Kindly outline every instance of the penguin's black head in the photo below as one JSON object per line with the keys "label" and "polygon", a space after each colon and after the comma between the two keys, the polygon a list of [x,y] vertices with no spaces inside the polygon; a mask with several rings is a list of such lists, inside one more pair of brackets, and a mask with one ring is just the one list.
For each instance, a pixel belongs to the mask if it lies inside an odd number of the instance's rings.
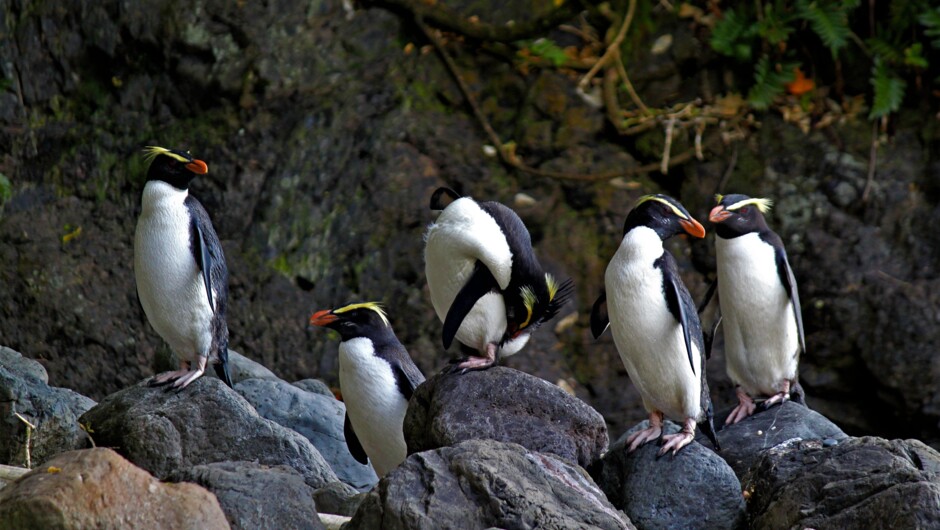
{"label": "penguin's black head", "polygon": [[705,237],[705,231],[702,225],[692,217],[682,204],[668,196],[660,194],[642,196],[628,215],[624,225],[624,235],[635,227],[644,226],[654,230],[663,241],[677,234],[684,233],[700,238]]}
{"label": "penguin's black head", "polygon": [[761,198],[753,198],[740,194],[732,194],[726,196],[716,195],[717,205],[710,211],[709,220],[716,225],[716,234],[722,238],[729,239],[749,233],[762,231],[768,228],[763,214],[768,212],[772,204],[772,200]]}
{"label": "penguin's black head", "polygon": [[195,159],[187,152],[149,145],[145,150],[145,157],[151,161],[147,176],[148,181],[156,180],[165,182],[181,190],[186,190],[193,179],[200,175],[205,175],[208,171],[207,164],[201,160]]}
{"label": "penguin's black head", "polygon": [[350,304],[336,309],[319,311],[310,316],[309,324],[329,328],[339,332],[343,341],[361,337],[369,338],[375,340],[393,332],[387,317],[379,303],[371,302]]}
{"label": "penguin's black head", "polygon": [[544,281],[535,282],[531,285],[525,285],[519,288],[518,296],[506,296],[507,312],[507,327],[505,340],[512,340],[526,333],[530,333],[546,322],[555,317],[570,297],[573,289],[573,283],[570,278],[559,285],[551,274],[544,273]]}

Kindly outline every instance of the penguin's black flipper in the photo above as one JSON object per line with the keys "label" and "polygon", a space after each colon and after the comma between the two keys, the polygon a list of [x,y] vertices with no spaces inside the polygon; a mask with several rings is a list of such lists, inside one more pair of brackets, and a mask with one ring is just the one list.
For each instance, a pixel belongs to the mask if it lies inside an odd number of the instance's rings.
{"label": "penguin's black flipper", "polygon": [[215,313],[213,297],[211,274],[212,266],[212,257],[199,220],[198,216],[191,216],[191,243],[193,246],[193,254],[196,259],[197,265],[201,270],[210,308]]}
{"label": "penguin's black flipper", "polygon": [[[425,381],[425,377],[413,362],[405,362],[392,363],[392,369],[396,382],[397,388],[406,400],[410,400],[417,387]],[[405,356],[408,356],[407,351],[402,347]]]}
{"label": "penguin's black flipper", "polygon": [[805,352],[805,341],[804,330],[801,312],[801,306],[794,274],[788,262],[787,257],[781,242],[779,245],[774,245],[777,271],[781,281],[791,301],[794,313],[794,317],[796,322],[800,346],[800,350],[797,354]]}
{"label": "penguin's black flipper", "polygon": [[590,316],[590,327],[592,334],[596,341],[606,331],[609,326],[609,318],[607,310],[606,290],[602,292],[593,305]]}
{"label": "penguin's black flipper", "polygon": [[[700,325],[697,318],[691,298],[687,290],[683,293],[674,258],[670,260],[666,259],[661,267],[663,275],[663,287],[668,308],[679,323],[682,329],[685,346],[693,373],[695,373],[692,343],[693,324],[698,324],[698,333],[701,334]],[[662,256],[671,258],[671,254],[667,252]],[[694,314],[695,322],[691,321]]]}
{"label": "penguin's black flipper", "polygon": [[430,210],[439,211],[445,209],[449,204],[458,199],[461,198],[460,194],[447,187],[441,187],[436,190],[433,193],[430,200]]}
{"label": "penguin's black flipper", "polygon": [[711,355],[712,348],[715,336],[720,325],[722,320],[722,316],[719,308],[719,312],[710,332],[711,333],[704,333],[703,336],[705,348],[705,358],[706,360],[710,359]]}
{"label": "penguin's black flipper", "polygon": [[233,383],[231,377],[228,360],[228,353],[227,348],[219,348],[218,355],[218,362],[213,364],[213,367],[218,378],[222,380],[225,384],[231,388],[233,388]]}
{"label": "penguin's black flipper", "polygon": [[498,282],[486,266],[478,260],[475,265],[474,271],[456,296],[447,313],[443,328],[443,345],[445,349],[449,348],[458,330],[464,319],[479,299],[489,292],[499,290]]}
{"label": "penguin's black flipper", "polygon": [[354,457],[356,461],[364,465],[368,464],[368,457],[353,429],[347,411],[344,421],[344,435],[350,454]]}
{"label": "penguin's black flipper", "polygon": [[[720,452],[721,449],[718,441],[714,424],[714,416],[712,403],[709,398],[707,406],[705,409],[705,419],[697,424],[699,428],[711,442],[716,452]],[[707,393],[707,387],[706,385],[704,393]]]}

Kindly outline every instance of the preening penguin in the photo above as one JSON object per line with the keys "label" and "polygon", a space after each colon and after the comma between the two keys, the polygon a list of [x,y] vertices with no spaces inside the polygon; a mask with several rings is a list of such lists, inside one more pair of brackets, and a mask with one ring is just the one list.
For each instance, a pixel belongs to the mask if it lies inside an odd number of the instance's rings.
{"label": "preening penguin", "polygon": [[134,250],[134,268],[139,299],[149,322],[180,359],[180,370],[158,375],[150,381],[152,385],[171,383],[177,388],[183,388],[202,375],[208,362],[213,363],[217,374],[228,386],[232,386],[228,368],[228,330],[225,316],[228,290],[228,271],[220,242],[208,214],[200,202],[189,194],[188,187],[193,179],[208,172],[207,163],[193,158],[186,152],[149,146],[145,151],[151,162],[142,196],[142,209],[136,228]]}
{"label": "preening penguin", "polygon": [[346,408],[344,432],[350,453],[363,464],[370,460],[375,472],[380,478],[403,462],[408,453],[403,433],[403,423],[409,400],[415,390],[425,379],[395,334],[384,311],[376,302],[355,303],[338,309],[318,311],[310,317],[309,324],[331,328],[339,332],[342,341],[339,347],[339,381]]}
{"label": "preening penguin", "polygon": [[692,298],[680,277],[675,259],[662,243],[678,233],[687,233],[698,238],[704,237],[705,230],[678,201],[663,195],[648,195],[640,198],[627,217],[620,246],[608,265],[605,276],[605,294],[593,305],[590,327],[597,338],[609,325],[621,358],[630,378],[637,387],[649,416],[649,428],[633,433],[627,440],[630,451],[661,436],[664,416],[681,421],[683,425],[681,432],[663,436],[664,443],[658,454],[673,453],[692,442],[697,421],[717,449],[718,445],[712,423],[712,408],[706,380],[702,329]]}
{"label": "preening penguin", "polygon": [[791,384],[798,401],[804,399],[797,378],[798,358],[806,348],[797,286],[781,238],[769,228],[763,215],[771,206],[771,200],[734,194],[726,196],[717,195],[718,205],[711,210],[709,218],[716,228],[717,283],[725,345],[727,372],[736,385],[739,403],[726,420],[726,424],[733,424],[752,414],[756,408],[752,396],[771,396],[762,404],[764,408],[790,398]]}
{"label": "preening penguin", "polygon": [[454,339],[482,355],[470,357],[457,366],[463,369],[484,369],[496,363],[500,355],[507,356],[518,352],[527,342],[533,331],[556,315],[571,293],[572,285],[570,279],[559,285],[552,276],[544,271],[533,251],[529,232],[517,214],[505,205],[492,201],[478,202],[468,197],[461,197],[449,188],[439,188],[431,198],[431,210],[442,210],[436,221],[426,231],[425,270],[433,306],[443,325],[443,346],[448,349]]}

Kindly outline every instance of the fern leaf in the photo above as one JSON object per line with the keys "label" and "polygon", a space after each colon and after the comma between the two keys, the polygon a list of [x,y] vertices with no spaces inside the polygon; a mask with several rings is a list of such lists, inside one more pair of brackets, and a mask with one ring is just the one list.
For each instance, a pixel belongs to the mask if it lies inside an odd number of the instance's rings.
{"label": "fern leaf", "polygon": [[936,49],[940,49],[940,6],[935,9],[921,14],[918,18],[919,23],[927,28],[924,31],[925,35],[933,39],[931,42],[932,47]]}
{"label": "fern leaf", "polygon": [[865,41],[872,55],[881,57],[884,60],[891,63],[896,63],[902,60],[902,53],[892,42],[878,37],[873,37]]}
{"label": "fern leaf", "polygon": [[851,2],[840,3],[829,0],[799,0],[796,5],[800,17],[808,21],[814,32],[819,36],[823,43],[831,52],[834,56],[847,44],[851,34],[848,22],[848,14]]}
{"label": "fern leaf", "polygon": [[796,63],[786,63],[778,67],[770,62],[769,56],[765,55],[760,58],[755,68],[754,84],[748,92],[748,101],[755,109],[762,110],[768,108],[775,98],[784,93],[786,84],[794,79],[794,69],[798,67]]}
{"label": "fern leaf", "polygon": [[723,12],[723,17],[715,26],[711,34],[710,44],[713,49],[721,54],[745,61],[751,59],[751,47],[750,39],[754,36],[756,28],[752,26],[745,15],[739,15],[733,8]]}
{"label": "fern leaf", "polygon": [[872,107],[868,119],[875,120],[898,110],[903,100],[906,87],[905,81],[896,75],[880,57],[876,57],[872,72],[871,82],[874,92]]}

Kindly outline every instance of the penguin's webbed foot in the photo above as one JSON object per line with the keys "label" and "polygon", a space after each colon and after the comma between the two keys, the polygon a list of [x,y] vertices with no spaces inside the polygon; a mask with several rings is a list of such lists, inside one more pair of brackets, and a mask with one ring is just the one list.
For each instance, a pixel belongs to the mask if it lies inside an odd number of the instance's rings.
{"label": "penguin's webbed foot", "polygon": [[207,365],[208,358],[200,355],[198,363],[195,369],[191,370],[178,379],[172,384],[172,388],[175,388],[181,390],[185,388],[191,383],[203,375]]}
{"label": "penguin's webbed foot", "polygon": [[171,371],[156,375],[149,380],[148,386],[153,387],[162,386],[174,382],[190,373],[188,362],[184,361],[180,363],[180,369],[175,371]]}
{"label": "penguin's webbed foot", "polygon": [[790,399],[790,382],[786,380],[783,383],[781,391],[767,399],[758,407],[759,411],[763,411],[768,409],[778,403],[782,403]]}
{"label": "penguin's webbed foot", "polygon": [[498,361],[498,345],[491,343],[487,344],[484,356],[470,356],[458,364],[457,367],[463,373],[474,370],[484,370],[496,365]]}
{"label": "penguin's webbed foot", "polygon": [[688,445],[694,440],[695,420],[689,417],[685,422],[683,429],[678,433],[663,435],[663,444],[657,455],[659,457],[663,456],[671,451],[674,457],[679,450]]}
{"label": "penguin's webbed foot", "polygon": [[739,386],[736,391],[739,403],[728,416],[725,421],[725,426],[734,424],[753,414],[756,410],[756,406],[752,398],[742,389]]}
{"label": "penguin's webbed foot", "polygon": [[628,437],[626,442],[628,445],[628,452],[632,452],[641,446],[662,436],[663,417],[662,413],[656,412],[651,412],[649,419],[649,427],[635,432]]}

